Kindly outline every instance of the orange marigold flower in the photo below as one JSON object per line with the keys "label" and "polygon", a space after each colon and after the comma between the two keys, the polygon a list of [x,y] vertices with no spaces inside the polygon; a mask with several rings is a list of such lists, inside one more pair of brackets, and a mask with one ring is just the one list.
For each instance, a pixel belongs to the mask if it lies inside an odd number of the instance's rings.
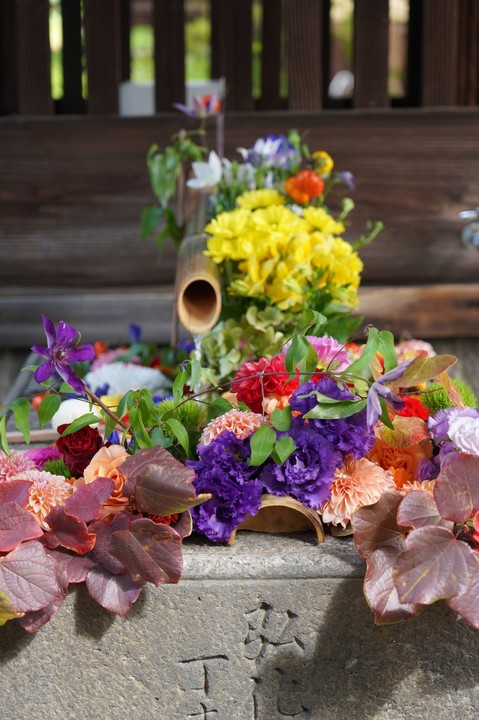
{"label": "orange marigold flower", "polygon": [[225,431],[231,431],[240,439],[245,439],[255,432],[265,422],[261,414],[247,411],[238,410],[233,408],[224,414],[212,420],[205,428],[201,436],[199,443],[201,445],[208,445],[221,433]]}
{"label": "orange marigold flower", "polygon": [[376,463],[386,470],[394,469],[395,478],[397,470],[402,469],[403,472],[398,473],[397,477],[401,487],[403,483],[415,480],[418,467],[421,460],[430,458],[432,454],[432,445],[429,440],[423,441],[414,445],[401,448],[392,447],[381,439],[377,438],[374,445],[366,457],[371,461]]}
{"label": "orange marigold flower", "polygon": [[396,487],[391,473],[365,458],[355,460],[350,456],[346,458],[342,468],[335,471],[330,500],[323,504],[319,511],[324,522],[346,527],[353,514],[358,508],[375,503],[384,491],[394,491]]}

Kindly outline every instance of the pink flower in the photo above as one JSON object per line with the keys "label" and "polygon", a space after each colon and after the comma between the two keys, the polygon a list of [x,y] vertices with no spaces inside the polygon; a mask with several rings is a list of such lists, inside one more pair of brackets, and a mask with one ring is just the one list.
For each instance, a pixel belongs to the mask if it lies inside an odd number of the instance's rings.
{"label": "pink flower", "polygon": [[41,470],[48,461],[61,458],[61,454],[55,444],[51,446],[31,449],[25,452],[25,456],[27,456],[35,465],[37,469]]}
{"label": "pink flower", "polygon": [[427,492],[431,495],[433,495],[436,480],[424,480],[422,483],[417,480],[413,480],[405,483],[399,488],[399,492],[404,495],[411,491],[420,491]]}
{"label": "pink flower", "polygon": [[342,468],[335,471],[330,500],[323,504],[319,511],[324,522],[346,527],[354,512],[360,507],[375,503],[384,491],[396,491],[396,486],[391,473],[383,469],[378,465],[364,458],[355,461],[350,455],[345,461]]}
{"label": "pink flower", "polygon": [[[306,336],[306,338],[314,348],[318,356],[318,368],[323,369],[329,368],[333,371],[340,372],[348,367],[352,362],[349,352],[345,347],[334,338],[325,335],[321,337],[311,336]],[[285,354],[291,343],[291,342],[285,344],[283,351]]]}
{"label": "pink flower", "polygon": [[64,505],[65,500],[72,494],[73,489],[70,483],[62,476],[54,475],[48,472],[37,470],[35,469],[26,471],[17,475],[16,478],[28,480],[33,482],[29,489],[29,501],[25,509],[33,515],[43,529],[49,530],[50,528],[45,518],[53,507]]}
{"label": "pink flower", "polygon": [[13,449],[11,451],[11,458],[2,451],[0,451],[0,482],[6,482],[17,476],[24,471],[36,469],[35,463],[25,454]]}
{"label": "pink flower", "polygon": [[[126,354],[128,348],[116,348],[111,350],[108,350],[95,358],[91,364],[90,371],[94,371],[94,370],[103,366],[103,365],[112,363],[122,356]],[[141,359],[139,356],[135,356],[127,361],[134,364],[141,364]]]}
{"label": "pink flower", "polygon": [[240,439],[245,439],[255,432],[265,422],[261,414],[245,411],[235,409],[231,409],[223,415],[211,420],[202,433],[199,443],[201,445],[208,445],[220,434],[225,431],[231,431]]}
{"label": "pink flower", "polygon": [[411,339],[396,345],[396,352],[398,360],[398,365],[402,363],[406,360],[418,356],[422,356],[433,357],[437,355],[432,345],[422,340]]}

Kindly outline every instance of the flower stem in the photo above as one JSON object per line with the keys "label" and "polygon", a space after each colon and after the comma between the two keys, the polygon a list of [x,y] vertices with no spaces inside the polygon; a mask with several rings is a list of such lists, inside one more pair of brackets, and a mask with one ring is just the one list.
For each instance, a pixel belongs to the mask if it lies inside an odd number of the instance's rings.
{"label": "flower stem", "polygon": [[97,405],[112,419],[122,428],[127,431],[130,429],[129,425],[121,419],[97,396],[85,385],[85,391],[88,397]]}

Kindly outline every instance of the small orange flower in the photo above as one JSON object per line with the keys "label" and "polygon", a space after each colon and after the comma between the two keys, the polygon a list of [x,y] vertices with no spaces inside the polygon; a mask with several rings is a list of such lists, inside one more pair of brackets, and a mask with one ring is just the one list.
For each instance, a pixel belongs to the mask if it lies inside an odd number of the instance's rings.
{"label": "small orange flower", "polygon": [[432,445],[429,440],[413,445],[402,448],[396,448],[391,446],[381,439],[377,438],[375,444],[366,457],[371,461],[376,463],[386,470],[391,470],[394,474],[394,478],[396,483],[399,488],[408,482],[413,482],[416,478],[416,473],[421,460],[430,458],[432,453]]}
{"label": "small orange flower", "polygon": [[310,170],[302,170],[295,176],[287,179],[284,186],[287,193],[299,204],[306,204],[312,198],[320,197],[324,189],[324,182],[318,174]]}
{"label": "small orange flower", "polygon": [[114,490],[104,505],[102,513],[102,517],[106,517],[114,514],[120,510],[130,502],[122,493],[123,488],[125,481],[125,476],[119,472],[118,468],[124,461],[129,456],[123,446],[117,445],[112,445],[108,447],[103,447],[94,455],[89,464],[84,471],[84,478],[85,484],[89,484],[99,477],[104,477],[112,479],[114,483]]}

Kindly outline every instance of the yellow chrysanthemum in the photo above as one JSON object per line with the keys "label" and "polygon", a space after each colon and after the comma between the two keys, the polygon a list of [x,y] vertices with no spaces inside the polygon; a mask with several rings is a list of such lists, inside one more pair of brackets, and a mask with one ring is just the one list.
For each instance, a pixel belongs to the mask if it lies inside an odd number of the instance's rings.
{"label": "yellow chrysanthemum", "polygon": [[313,159],[314,169],[317,172],[321,175],[325,175],[329,174],[332,170],[334,166],[334,162],[330,155],[325,151],[315,151],[312,155]]}
{"label": "yellow chrysanthemum", "polygon": [[319,230],[325,234],[340,235],[345,232],[345,226],[341,223],[336,221],[329,215],[325,209],[321,207],[318,208],[310,207],[305,208],[303,213],[304,217],[315,229]]}
{"label": "yellow chrysanthemum", "polygon": [[215,218],[206,226],[205,231],[211,235],[220,236],[226,239],[230,239],[237,237],[243,233],[249,218],[249,212],[241,208],[240,208],[232,211],[222,213]]}
{"label": "yellow chrysanthemum", "polygon": [[286,203],[286,198],[274,189],[261,189],[259,190],[255,190],[247,191],[237,198],[237,204],[242,208],[251,210],[268,207],[272,205],[282,205]]}

